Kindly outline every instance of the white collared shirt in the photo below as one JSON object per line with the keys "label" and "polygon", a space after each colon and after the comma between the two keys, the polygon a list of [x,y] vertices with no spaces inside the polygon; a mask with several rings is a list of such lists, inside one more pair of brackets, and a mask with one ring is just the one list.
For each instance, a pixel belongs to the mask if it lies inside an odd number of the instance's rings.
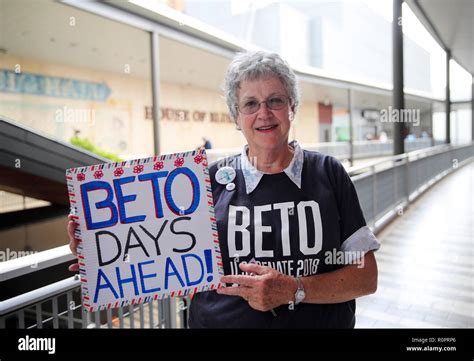
{"label": "white collared shirt", "polygon": [[[241,159],[241,165],[246,187],[246,193],[249,194],[255,190],[260,182],[264,174],[270,174],[260,171],[254,167],[248,158],[248,144],[243,147],[240,157]],[[303,150],[296,140],[289,143],[289,144],[294,150],[293,158],[287,167],[283,171],[296,186],[301,189],[301,181],[304,158]]]}

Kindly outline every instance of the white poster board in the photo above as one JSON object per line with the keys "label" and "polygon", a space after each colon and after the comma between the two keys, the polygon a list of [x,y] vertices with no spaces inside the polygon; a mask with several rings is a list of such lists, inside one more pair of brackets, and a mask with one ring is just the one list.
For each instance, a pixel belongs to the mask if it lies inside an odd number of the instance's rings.
{"label": "white poster board", "polygon": [[83,305],[89,311],[93,311],[147,302],[153,299],[180,296],[225,287],[219,280],[223,272],[206,154],[203,148],[194,151],[166,155],[117,163],[112,163],[68,169],[66,173],[71,210],[78,225],[76,236],[80,241],[78,249]]}

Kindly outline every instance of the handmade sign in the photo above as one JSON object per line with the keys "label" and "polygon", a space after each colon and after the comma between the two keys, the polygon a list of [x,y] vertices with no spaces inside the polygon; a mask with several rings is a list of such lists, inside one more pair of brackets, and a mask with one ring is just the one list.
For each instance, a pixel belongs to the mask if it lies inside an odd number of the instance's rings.
{"label": "handmade sign", "polygon": [[85,167],[68,169],[66,173],[71,209],[78,226],[75,236],[80,240],[78,254],[84,307],[90,311],[146,302],[152,299],[159,299],[210,290],[225,286],[218,281],[223,272],[206,155],[204,149],[184,153],[172,154],[118,163],[109,163]]}

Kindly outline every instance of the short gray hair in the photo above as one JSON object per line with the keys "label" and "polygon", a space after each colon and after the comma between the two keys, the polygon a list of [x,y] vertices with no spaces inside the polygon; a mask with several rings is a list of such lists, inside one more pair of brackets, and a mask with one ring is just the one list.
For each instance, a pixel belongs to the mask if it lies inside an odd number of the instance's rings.
{"label": "short gray hair", "polygon": [[247,80],[255,80],[260,78],[273,77],[278,77],[283,85],[290,100],[290,103],[294,108],[295,113],[299,104],[300,98],[299,90],[297,84],[296,76],[288,63],[281,58],[278,54],[261,51],[250,51],[246,52],[238,53],[233,59],[226,72],[223,89],[227,105],[231,116],[235,121],[237,118],[237,112],[238,92],[241,82]]}

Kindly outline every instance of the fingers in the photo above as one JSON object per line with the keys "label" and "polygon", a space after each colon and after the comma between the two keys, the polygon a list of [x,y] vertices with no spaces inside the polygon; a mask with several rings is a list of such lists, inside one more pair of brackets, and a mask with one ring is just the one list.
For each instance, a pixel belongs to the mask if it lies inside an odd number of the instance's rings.
{"label": "fingers", "polygon": [[253,263],[240,263],[239,266],[242,271],[250,273],[254,273],[258,275],[260,275],[268,273],[271,269],[271,268]]}
{"label": "fingers", "polygon": [[67,226],[67,231],[69,238],[70,241],[69,246],[71,251],[74,256],[77,256],[77,248],[79,241],[79,240],[75,238],[74,232],[75,230],[78,226],[78,224],[72,220],[71,219],[71,214],[67,217],[70,219]]}
{"label": "fingers", "polygon": [[[236,283],[240,285],[251,287],[256,285],[259,280],[253,276],[241,275],[229,275],[221,277],[221,282],[228,283]],[[251,263],[241,263],[239,266],[241,270],[248,273],[252,273],[258,275],[263,275],[268,273],[272,271],[271,268]]]}
{"label": "fingers", "polygon": [[73,264],[71,264],[68,268],[69,271],[73,272],[77,272],[79,269],[79,264],[77,263]]}
{"label": "fingers", "polygon": [[69,247],[71,251],[72,254],[76,257],[77,257],[77,249],[79,242],[80,241],[76,239],[72,239],[71,241],[70,239]]}
{"label": "fingers", "polygon": [[247,303],[248,301],[249,306],[258,311],[264,312],[269,310],[273,308],[273,306],[268,304],[265,299],[261,294],[255,294],[255,289],[250,288],[246,287],[228,287],[224,288],[218,288],[216,291],[218,294],[232,296],[238,296],[243,298]]}
{"label": "fingers", "polygon": [[[71,251],[72,254],[77,257],[77,249],[79,242],[79,240],[75,238],[74,233],[75,230],[78,226],[79,225],[75,222],[72,214],[69,214],[68,217],[67,231],[69,238],[70,242],[69,243],[69,247]],[[80,264],[76,263],[75,264],[71,264],[68,268],[69,271],[73,272],[77,272],[79,269],[79,265]]]}
{"label": "fingers", "polygon": [[70,239],[71,240],[75,238],[74,233],[75,230],[78,226],[79,225],[75,222],[71,220],[70,220],[67,225],[67,229],[68,235]]}
{"label": "fingers", "polygon": [[256,286],[256,285],[258,281],[254,276],[236,275],[227,275],[221,277],[220,281],[224,283],[235,283],[241,285],[239,286],[244,286],[251,287]]}
{"label": "fingers", "polygon": [[246,287],[225,287],[223,288],[219,288],[215,291],[219,294],[233,296],[239,296],[247,300],[250,296],[251,289],[250,289]]}

